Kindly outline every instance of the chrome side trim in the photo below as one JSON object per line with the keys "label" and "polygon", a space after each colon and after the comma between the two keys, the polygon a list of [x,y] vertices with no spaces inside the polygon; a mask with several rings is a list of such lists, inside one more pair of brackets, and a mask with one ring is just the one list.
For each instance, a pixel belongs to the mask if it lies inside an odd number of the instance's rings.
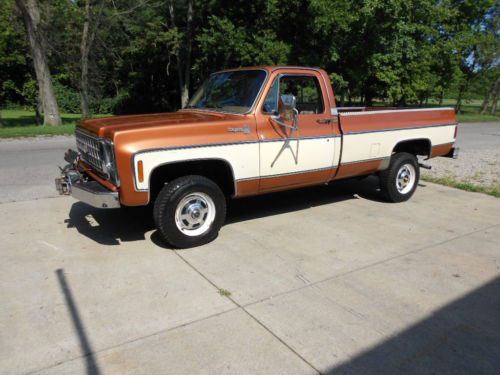
{"label": "chrome side trim", "polygon": [[240,141],[221,143],[212,143],[193,145],[179,146],[165,147],[143,150],[135,152],[132,156],[134,157],[140,154],[154,152],[166,151],[177,150],[189,149],[194,148],[215,147],[224,146],[228,146],[242,144],[248,144],[257,143],[260,141],[252,140],[246,141]]}
{"label": "chrome side trim", "polygon": [[454,112],[454,108],[450,107],[439,107],[437,108],[415,108],[401,109],[383,110],[367,111],[345,112],[341,112],[341,116],[357,116],[362,115],[383,114],[392,113],[411,112],[428,111],[449,110],[453,110]]}
{"label": "chrome side trim", "polygon": [[282,142],[286,141],[305,140],[326,139],[332,139],[342,137],[340,136],[342,135],[339,134],[335,135],[330,135],[316,136],[296,137],[281,138],[263,139],[258,141],[257,143],[261,143],[278,142],[282,141]]}
{"label": "chrome side trim", "polygon": [[377,161],[381,161],[387,159],[391,160],[390,159],[390,157],[378,157],[376,158],[372,158],[359,160],[347,162],[340,163],[340,166],[346,165],[350,165],[364,162]]}
{"label": "chrome side trim", "polygon": [[315,169],[311,169],[293,172],[277,174],[272,175],[268,175],[245,178],[236,180],[236,182],[248,181],[261,179],[279,177],[292,175],[303,174],[318,172],[322,171],[326,171],[338,168],[338,164],[334,166],[328,167]]}

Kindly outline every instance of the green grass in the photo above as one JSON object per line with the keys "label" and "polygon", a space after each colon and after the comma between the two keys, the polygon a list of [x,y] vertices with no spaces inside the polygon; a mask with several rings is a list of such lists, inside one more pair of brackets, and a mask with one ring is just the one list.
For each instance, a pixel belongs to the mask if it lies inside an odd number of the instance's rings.
{"label": "green grass", "polygon": [[[15,110],[2,110],[1,112],[3,127],[0,127],[0,138],[13,138],[22,137],[45,136],[64,135],[73,134],[74,132],[76,121],[81,118],[81,114],[61,114],[63,124],[58,126],[48,126],[36,125],[34,111],[17,109]],[[97,115],[94,117],[101,117],[105,115]]]}
{"label": "green grass", "polygon": [[228,297],[231,296],[231,292],[229,290],[221,288],[219,288],[218,291],[219,294],[224,297]]}
{"label": "green grass", "polygon": [[500,185],[493,185],[487,187],[475,184],[471,182],[466,182],[457,180],[451,177],[436,177],[427,175],[423,175],[422,180],[447,186],[456,188],[467,191],[487,194],[495,197],[500,198]]}
{"label": "green grass", "polygon": [[[457,118],[459,122],[500,122],[500,113],[492,115],[490,114],[485,114],[483,115],[479,113],[480,107],[482,103],[482,100],[474,99],[467,99],[462,102],[461,109],[460,113],[458,113]],[[455,106],[457,100],[453,99],[444,99],[442,105],[443,106]],[[434,106],[438,104],[438,102],[430,99],[429,104]]]}
{"label": "green grass", "polygon": [[[493,115],[489,114],[480,115],[479,111],[483,100],[473,99],[465,99],[462,103],[460,113],[457,114],[457,120],[460,122],[500,122],[500,112]],[[456,99],[444,99],[441,105],[443,107],[454,107],[456,103]],[[423,105],[423,107],[435,107],[439,106],[437,100],[431,99],[428,103]],[[387,102],[376,101],[374,104],[376,106],[391,106],[391,103]],[[417,105],[411,103],[407,105],[410,107],[417,106]]]}

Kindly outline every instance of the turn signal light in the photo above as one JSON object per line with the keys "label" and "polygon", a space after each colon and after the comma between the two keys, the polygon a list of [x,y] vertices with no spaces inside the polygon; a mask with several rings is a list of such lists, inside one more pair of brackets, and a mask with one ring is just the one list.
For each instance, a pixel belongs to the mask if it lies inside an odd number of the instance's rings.
{"label": "turn signal light", "polygon": [[457,137],[458,129],[458,125],[456,125],[455,128],[454,135],[454,139],[458,138]]}
{"label": "turn signal light", "polygon": [[140,159],[137,164],[138,176],[138,180],[139,182],[143,182],[144,180],[143,163]]}

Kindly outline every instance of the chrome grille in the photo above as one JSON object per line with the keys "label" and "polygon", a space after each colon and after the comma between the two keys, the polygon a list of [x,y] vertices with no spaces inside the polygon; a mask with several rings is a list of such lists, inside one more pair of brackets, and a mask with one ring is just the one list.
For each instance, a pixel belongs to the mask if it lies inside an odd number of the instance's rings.
{"label": "chrome grille", "polygon": [[99,140],[97,138],[90,135],[84,132],[78,130],[75,132],[76,138],[76,143],[78,151],[80,152],[81,158],[83,161],[100,172],[103,172],[102,167],[103,158],[102,151]]}

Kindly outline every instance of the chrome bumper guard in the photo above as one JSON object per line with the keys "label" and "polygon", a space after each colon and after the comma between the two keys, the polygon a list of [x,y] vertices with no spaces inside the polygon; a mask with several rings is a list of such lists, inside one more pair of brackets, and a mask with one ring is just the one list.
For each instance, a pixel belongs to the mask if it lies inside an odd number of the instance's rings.
{"label": "chrome bumper guard", "polygon": [[91,206],[98,208],[120,208],[119,196],[118,192],[111,191],[96,181],[92,179],[83,172],[79,171],[77,166],[78,154],[72,150],[68,150],[65,155],[65,159],[69,164],[61,169],[61,177],[55,179],[56,190],[62,195],[70,195],[79,200]]}

